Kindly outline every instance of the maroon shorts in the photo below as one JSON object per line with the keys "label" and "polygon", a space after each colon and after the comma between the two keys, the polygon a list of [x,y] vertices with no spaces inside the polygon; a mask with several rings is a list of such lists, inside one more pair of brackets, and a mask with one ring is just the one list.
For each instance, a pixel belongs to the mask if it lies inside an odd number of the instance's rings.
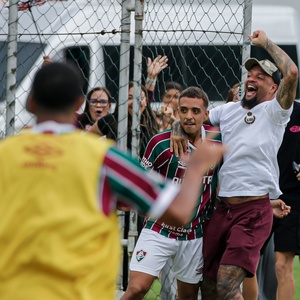
{"label": "maroon shorts", "polygon": [[216,279],[218,271],[219,265],[232,265],[240,267],[247,271],[247,277],[252,277],[255,273],[257,265],[260,255],[260,251],[264,243],[268,237],[271,231],[273,219],[273,211],[270,202],[268,198],[263,198],[258,200],[250,201],[238,204],[229,204],[222,202],[218,206],[209,221],[203,224],[204,237],[203,242],[204,270],[204,276],[211,278]]}

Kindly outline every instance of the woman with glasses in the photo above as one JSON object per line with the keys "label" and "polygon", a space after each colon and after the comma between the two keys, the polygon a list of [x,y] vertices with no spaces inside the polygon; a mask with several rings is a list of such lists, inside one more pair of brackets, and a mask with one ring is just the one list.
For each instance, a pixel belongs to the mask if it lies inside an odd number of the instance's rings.
{"label": "woman with glasses", "polygon": [[86,98],[86,102],[84,110],[82,114],[78,116],[76,124],[79,129],[89,130],[92,125],[101,118],[109,114],[111,106],[111,95],[107,88],[103,87],[95,87],[87,93]]}
{"label": "woman with glasses", "polygon": [[[159,131],[159,127],[154,114],[149,103],[153,101],[153,92],[155,88],[157,76],[164,69],[168,66],[168,57],[159,55],[152,61],[149,57],[147,64],[147,77],[145,86],[141,86],[141,108],[140,126],[141,130],[140,139],[140,156],[142,156],[146,146],[151,137]],[[96,120],[95,124],[88,130],[110,139],[117,140],[118,124],[119,117],[118,114],[118,104],[114,112]],[[131,150],[132,132],[132,113],[134,93],[133,86],[134,86],[133,82],[129,82],[128,101],[128,120],[127,143],[128,150]]]}

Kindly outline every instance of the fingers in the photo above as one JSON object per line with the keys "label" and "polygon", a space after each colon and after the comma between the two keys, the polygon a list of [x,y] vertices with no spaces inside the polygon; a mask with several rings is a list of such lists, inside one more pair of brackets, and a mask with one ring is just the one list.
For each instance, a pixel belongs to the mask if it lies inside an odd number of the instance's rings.
{"label": "fingers", "polygon": [[168,60],[167,56],[161,56],[158,60],[161,69],[164,69],[169,65],[167,64]]}
{"label": "fingers", "polygon": [[184,156],[185,152],[186,152],[186,148],[183,146],[184,142],[185,141],[180,141],[182,142],[178,143],[178,151],[177,155],[175,151],[175,155],[176,157],[180,157]]}
{"label": "fingers", "polygon": [[186,152],[185,141],[184,141],[181,139],[175,138],[171,138],[170,141],[170,152],[173,152],[176,157],[181,157]]}
{"label": "fingers", "polygon": [[173,142],[173,139],[171,139],[170,142],[170,152],[174,153],[172,152],[174,152],[175,156],[176,156],[175,148],[177,148],[177,144]]}
{"label": "fingers", "polygon": [[179,153],[178,147],[178,143],[177,142],[173,142],[172,138],[171,140],[170,145],[170,151],[173,152],[176,157],[180,156],[179,155],[178,153]]}

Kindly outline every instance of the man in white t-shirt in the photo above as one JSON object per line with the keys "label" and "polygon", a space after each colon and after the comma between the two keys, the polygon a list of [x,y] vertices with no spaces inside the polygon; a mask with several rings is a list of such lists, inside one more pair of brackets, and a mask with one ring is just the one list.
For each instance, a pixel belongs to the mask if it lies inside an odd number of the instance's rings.
{"label": "man in white t-shirt", "polygon": [[[220,170],[219,177],[220,189],[219,193],[220,203],[210,220],[204,228],[204,242],[203,246],[204,262],[204,280],[202,286],[202,295],[204,300],[213,299],[244,299],[239,288],[245,277],[252,277],[255,273],[261,249],[271,230],[273,218],[273,212],[269,200],[278,198],[281,193],[278,182],[279,174],[277,160],[277,153],[283,138],[285,127],[289,120],[294,102],[298,80],[298,68],[285,52],[272,42],[263,31],[257,30],[249,37],[253,45],[263,47],[270,55],[276,64],[268,60],[259,60],[252,58],[246,61],[245,67],[249,72],[244,84],[245,95],[243,99],[236,103],[231,102],[213,109],[209,113],[209,123],[220,128],[223,143],[229,146],[229,151],[225,154],[223,164]],[[282,205],[280,214],[288,213]],[[172,142],[176,154],[179,150]],[[282,80],[280,70],[283,76]]]}

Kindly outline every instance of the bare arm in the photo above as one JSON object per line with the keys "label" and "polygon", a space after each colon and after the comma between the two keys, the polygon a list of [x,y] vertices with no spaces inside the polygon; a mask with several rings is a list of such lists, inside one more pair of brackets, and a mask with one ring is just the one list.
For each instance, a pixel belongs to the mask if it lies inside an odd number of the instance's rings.
{"label": "bare arm", "polygon": [[249,37],[253,45],[259,46],[266,50],[270,54],[283,76],[283,78],[278,88],[276,97],[282,108],[287,109],[291,107],[293,103],[296,96],[296,89],[298,82],[298,69],[296,65],[288,55],[279,47],[267,37],[264,31],[258,30]]}
{"label": "bare arm", "polygon": [[97,122],[97,121],[87,130],[90,132],[97,134],[101,136],[103,135],[99,129]]}
{"label": "bare arm", "polygon": [[197,203],[201,188],[202,177],[212,165],[218,163],[227,149],[224,145],[218,144],[218,145],[210,143],[205,140],[203,142],[199,141],[196,145],[197,149],[192,153],[189,159],[185,178],[181,186],[180,191],[162,217],[161,220],[169,224],[176,225],[176,226],[185,224],[188,222]]}
{"label": "bare arm", "polygon": [[149,91],[154,91],[156,83],[156,80],[159,73],[168,66],[167,62],[168,60],[167,56],[163,56],[159,55],[152,61],[148,56],[147,61],[147,77],[145,85],[145,88]]}
{"label": "bare arm", "polygon": [[172,126],[172,130],[170,142],[170,151],[174,153],[176,157],[182,156],[187,150],[187,136],[185,132],[183,130],[180,124],[180,122],[181,121],[177,120],[173,122]]}

